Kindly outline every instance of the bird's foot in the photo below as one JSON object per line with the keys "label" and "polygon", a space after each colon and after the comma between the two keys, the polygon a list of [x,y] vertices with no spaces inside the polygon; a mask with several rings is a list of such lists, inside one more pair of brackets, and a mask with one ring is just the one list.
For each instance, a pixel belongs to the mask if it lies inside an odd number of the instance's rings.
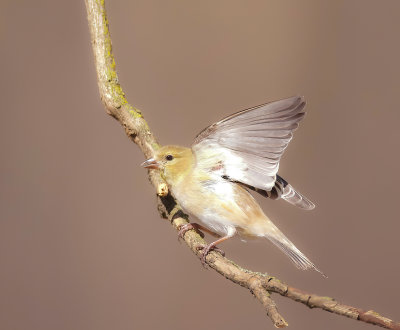
{"label": "bird's foot", "polygon": [[200,245],[195,248],[198,250],[203,250],[202,252],[201,261],[203,266],[206,267],[206,258],[210,251],[212,251],[212,250],[219,253],[223,256],[225,256],[225,252],[214,244],[215,242],[212,243],[207,245]]}
{"label": "bird's foot", "polygon": [[180,224],[178,235],[178,242],[180,239],[184,239],[184,236],[186,232],[193,229],[194,230],[203,238],[204,238],[204,233],[201,232],[198,227],[196,223],[189,223],[181,225]]}

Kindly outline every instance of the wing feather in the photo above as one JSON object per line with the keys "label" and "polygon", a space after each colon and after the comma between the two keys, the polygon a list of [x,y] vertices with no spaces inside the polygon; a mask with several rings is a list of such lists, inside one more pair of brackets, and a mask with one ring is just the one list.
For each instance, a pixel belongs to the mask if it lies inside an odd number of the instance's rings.
{"label": "wing feather", "polygon": [[273,102],[238,112],[225,118],[203,130],[195,139],[192,148],[197,160],[197,165],[207,171],[213,171],[220,175],[225,175],[236,181],[262,189],[269,190],[274,186],[281,156],[292,138],[294,131],[305,114],[303,111],[305,103],[302,97],[298,96]]}

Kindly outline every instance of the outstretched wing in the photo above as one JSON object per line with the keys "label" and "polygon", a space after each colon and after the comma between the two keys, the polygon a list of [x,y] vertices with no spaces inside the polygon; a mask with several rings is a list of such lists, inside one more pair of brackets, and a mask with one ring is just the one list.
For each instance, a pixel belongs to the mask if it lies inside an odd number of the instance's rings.
{"label": "outstretched wing", "polygon": [[192,149],[195,155],[198,167],[209,172],[213,172],[226,178],[235,181],[257,188],[269,191],[274,187],[280,159],[283,153],[293,136],[293,132],[298,126],[299,121],[306,115],[303,111],[305,103],[302,97],[297,96],[290,98],[273,102],[241,111],[227,117],[203,130],[195,139]]}
{"label": "outstretched wing", "polygon": [[307,210],[311,210],[315,208],[315,204],[306,197],[300,193],[295,190],[288,182],[277,174],[275,183],[271,190],[265,190],[241,183],[245,188],[255,191],[263,196],[271,199],[276,200],[281,198],[293,205],[301,208]]}

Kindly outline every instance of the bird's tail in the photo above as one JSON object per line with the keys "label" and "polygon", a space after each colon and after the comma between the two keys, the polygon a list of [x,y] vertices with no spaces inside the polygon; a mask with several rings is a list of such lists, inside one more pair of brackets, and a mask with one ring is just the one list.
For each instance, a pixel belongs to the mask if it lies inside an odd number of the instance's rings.
{"label": "bird's tail", "polygon": [[286,237],[272,222],[272,221],[267,218],[267,223],[264,224],[263,236],[267,238],[275,245],[283,251],[290,259],[294,263],[296,267],[303,270],[312,269],[320,273],[323,277],[328,277],[320,270]]}

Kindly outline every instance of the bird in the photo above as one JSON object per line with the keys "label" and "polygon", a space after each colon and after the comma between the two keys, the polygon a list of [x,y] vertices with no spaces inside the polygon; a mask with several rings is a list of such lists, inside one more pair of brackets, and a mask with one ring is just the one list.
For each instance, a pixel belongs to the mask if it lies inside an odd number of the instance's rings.
{"label": "bird", "polygon": [[182,238],[186,231],[193,229],[208,232],[219,239],[205,246],[201,246],[202,252],[201,262],[205,265],[207,254],[214,249],[221,251],[217,245],[235,236],[239,236],[244,240],[248,238],[267,238],[287,255],[297,268],[304,270],[313,269],[326,277],[278,228],[263,211],[251,193],[253,191],[273,200],[282,199],[304,210],[312,210],[316,206],[308,198],[298,192],[284,179],[278,175],[279,163],[284,152],[305,114],[303,110],[306,103],[302,96],[295,96],[243,110],[228,116],[204,129],[198,134],[190,148],[173,145],[164,146],[155,151],[153,157],[142,163],[143,167],[159,171],[173,196],[187,213],[194,215],[202,223],[189,223],[180,228],[179,234]]}

